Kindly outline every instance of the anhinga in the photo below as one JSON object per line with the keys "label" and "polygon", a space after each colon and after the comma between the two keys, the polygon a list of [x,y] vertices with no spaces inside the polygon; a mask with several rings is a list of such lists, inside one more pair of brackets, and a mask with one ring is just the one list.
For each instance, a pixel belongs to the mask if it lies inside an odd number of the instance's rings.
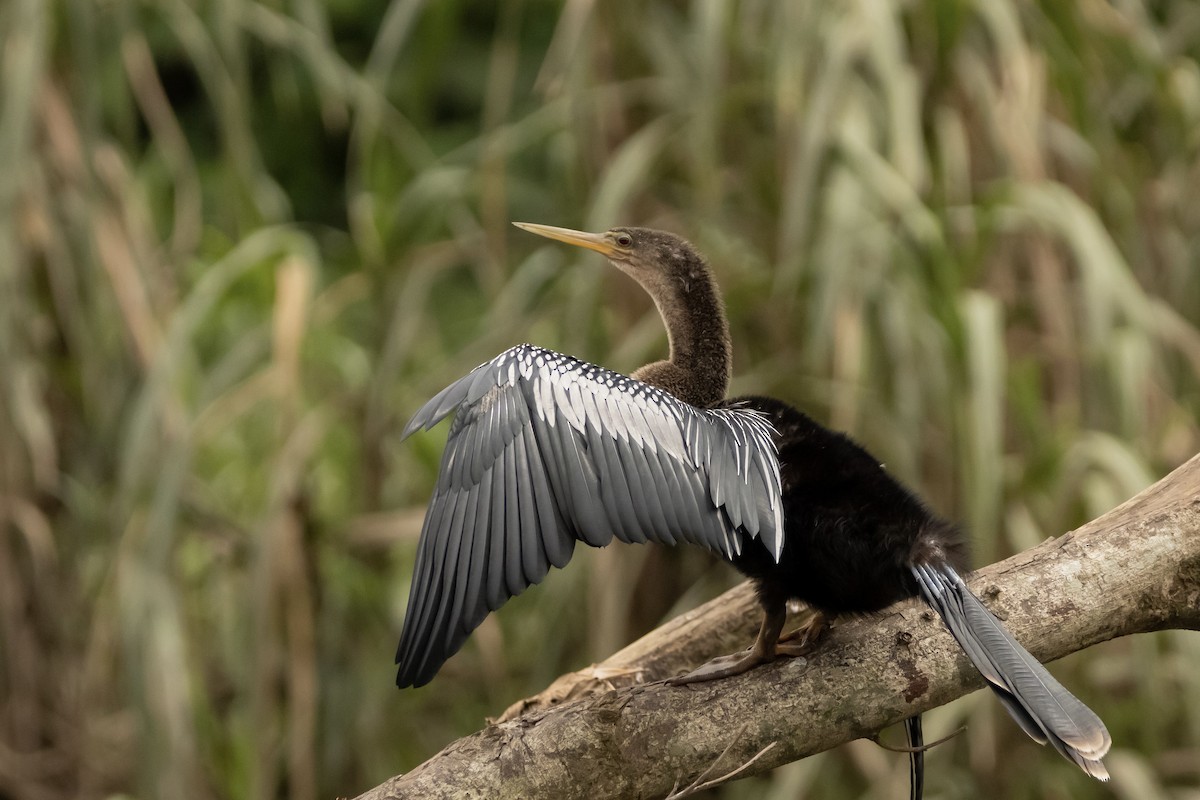
{"label": "anhinga", "polygon": [[[602,547],[611,541],[701,544],[753,579],[765,618],[751,650],[715,661],[674,682],[687,683],[738,674],[779,656],[807,652],[830,619],[842,614],[873,612],[918,593],[938,614],[1014,719],[1036,742],[1047,743],[1095,778],[1108,779],[1102,761],[1112,742],[1101,720],[1061,685],[1019,644],[963,583],[966,547],[959,529],[933,514],[860,446],[780,401],[759,396],[726,400],[732,346],[722,300],[708,264],[686,240],[669,233],[626,226],[598,234],[517,222],[532,233],[597,251],[640,283],[653,299],[669,332],[669,359],[644,366],[628,377],[530,344],[513,347],[449,386],[423,406],[404,429],[404,437],[456,411],[421,537],[397,661],[399,687],[424,685],[489,612],[569,560],[576,541]],[[816,611],[796,637],[781,637],[788,600],[802,600]],[[919,721],[908,729],[919,736]]]}

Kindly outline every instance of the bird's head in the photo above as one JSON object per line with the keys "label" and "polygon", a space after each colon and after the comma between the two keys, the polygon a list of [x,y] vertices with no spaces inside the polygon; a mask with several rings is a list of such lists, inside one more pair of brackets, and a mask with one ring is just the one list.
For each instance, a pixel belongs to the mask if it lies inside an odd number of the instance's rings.
{"label": "bird's head", "polygon": [[516,222],[515,226],[532,233],[569,244],[597,251],[607,257],[612,264],[635,279],[657,299],[663,296],[685,294],[708,274],[708,268],[700,254],[683,238],[671,233],[641,227],[617,227],[601,233],[592,233],[538,224]]}
{"label": "bird's head", "polygon": [[670,233],[639,227],[617,227],[602,233],[591,233],[530,223],[514,223],[520,228],[551,239],[597,251],[605,256],[615,266],[635,279],[651,296],[667,329],[670,351],[670,360],[646,365],[633,373],[633,377],[660,388],[693,405],[708,406],[722,399],[728,386],[731,360],[731,344],[724,306],[712,272],[703,258],[685,239]]}

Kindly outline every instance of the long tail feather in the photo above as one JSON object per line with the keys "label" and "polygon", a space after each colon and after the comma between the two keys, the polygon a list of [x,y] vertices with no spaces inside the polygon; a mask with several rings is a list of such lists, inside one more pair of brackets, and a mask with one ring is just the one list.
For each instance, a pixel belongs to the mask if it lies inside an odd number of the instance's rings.
{"label": "long tail feather", "polygon": [[1107,781],[1109,776],[1101,760],[1111,747],[1111,738],[1102,721],[1086,706],[1061,685],[1041,664],[1018,643],[991,612],[970,591],[955,570],[947,564],[923,564],[912,567],[924,599],[937,611],[956,640],[1023,730],[1039,743],[1046,743],[1094,777]]}

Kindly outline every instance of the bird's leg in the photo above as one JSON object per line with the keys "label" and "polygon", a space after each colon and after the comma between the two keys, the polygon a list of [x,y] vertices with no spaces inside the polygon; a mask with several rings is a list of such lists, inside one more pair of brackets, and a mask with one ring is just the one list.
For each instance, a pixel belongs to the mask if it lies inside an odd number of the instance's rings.
{"label": "bird's leg", "polygon": [[810,609],[807,617],[803,623],[796,629],[779,637],[775,650],[777,656],[796,656],[805,655],[812,651],[829,626],[831,621],[830,617],[823,613],[814,609]]}
{"label": "bird's leg", "polygon": [[772,661],[778,655],[787,655],[779,652],[777,643],[786,619],[786,604],[781,603],[777,607],[765,610],[764,616],[757,638],[749,651],[717,658],[682,676],[669,679],[668,684],[678,686],[723,678],[744,673],[757,666]]}

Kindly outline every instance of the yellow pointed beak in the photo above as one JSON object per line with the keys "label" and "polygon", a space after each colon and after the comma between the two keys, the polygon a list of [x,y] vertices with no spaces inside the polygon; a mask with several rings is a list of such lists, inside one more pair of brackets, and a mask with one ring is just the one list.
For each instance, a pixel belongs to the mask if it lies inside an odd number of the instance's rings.
{"label": "yellow pointed beak", "polygon": [[616,249],[605,233],[591,233],[569,229],[532,223],[513,222],[516,227],[544,237],[593,250],[611,258],[616,253]]}

